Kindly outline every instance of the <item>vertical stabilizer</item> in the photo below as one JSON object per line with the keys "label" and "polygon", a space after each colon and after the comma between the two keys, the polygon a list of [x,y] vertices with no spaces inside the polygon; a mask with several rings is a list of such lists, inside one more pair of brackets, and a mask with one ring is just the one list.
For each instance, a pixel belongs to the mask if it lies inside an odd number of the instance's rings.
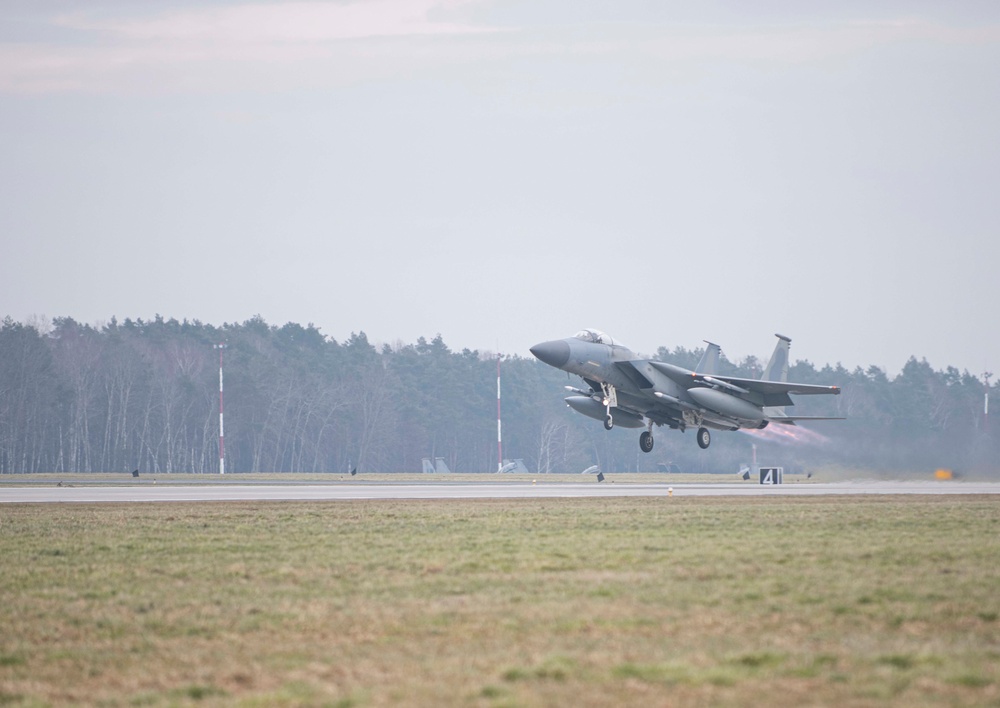
{"label": "vertical stabilizer", "polygon": [[771,357],[761,376],[761,380],[787,382],[789,363],[789,346],[792,339],[780,334],[776,334],[779,340],[776,345]]}
{"label": "vertical stabilizer", "polygon": [[695,373],[706,374],[714,374],[718,373],[718,366],[720,355],[720,346],[711,342],[704,340],[707,346],[702,356],[695,369]]}
{"label": "vertical stabilizer", "polygon": [[[790,337],[775,333],[778,340],[770,359],[761,376],[761,380],[786,382],[788,377]],[[770,416],[786,416],[785,406],[765,408],[765,413]]]}

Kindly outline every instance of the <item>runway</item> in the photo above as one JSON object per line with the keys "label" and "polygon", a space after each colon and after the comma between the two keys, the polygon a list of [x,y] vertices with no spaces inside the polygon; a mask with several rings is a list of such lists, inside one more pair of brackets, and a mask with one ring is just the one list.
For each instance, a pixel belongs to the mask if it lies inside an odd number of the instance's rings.
{"label": "runway", "polygon": [[763,497],[859,495],[1000,495],[1000,483],[952,482],[896,482],[872,481],[762,485],[752,483],[666,484],[605,483],[486,483],[372,484],[356,483],[313,485],[266,484],[260,485],[182,485],[146,483],[126,486],[88,486],[0,487],[0,503],[124,503],[147,502],[304,501],[397,500],[548,499],[634,497]]}

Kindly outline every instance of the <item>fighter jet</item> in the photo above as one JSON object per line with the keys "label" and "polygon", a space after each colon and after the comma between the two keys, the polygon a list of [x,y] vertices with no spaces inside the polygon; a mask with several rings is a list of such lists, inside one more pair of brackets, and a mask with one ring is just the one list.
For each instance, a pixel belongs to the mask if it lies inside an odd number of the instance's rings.
{"label": "fighter jet", "polygon": [[588,390],[566,386],[573,394],[565,399],[568,406],[588,417],[603,421],[608,431],[615,425],[632,428],[646,428],[639,440],[641,451],[649,453],[653,448],[653,425],[684,431],[689,427],[697,427],[696,443],[705,450],[711,443],[710,429],[735,431],[744,428],[763,429],[772,422],[791,425],[800,420],[832,420],[837,418],[786,415],[785,406],[794,405],[790,395],[840,394],[839,386],[787,383],[790,338],[780,334],[775,349],[759,380],[720,375],[716,371],[720,354],[720,346],[710,342],[694,371],[665,362],[638,358],[631,350],[598,330],[586,329],[569,338],[544,342],[529,348],[532,354],[546,364],[580,376]]}

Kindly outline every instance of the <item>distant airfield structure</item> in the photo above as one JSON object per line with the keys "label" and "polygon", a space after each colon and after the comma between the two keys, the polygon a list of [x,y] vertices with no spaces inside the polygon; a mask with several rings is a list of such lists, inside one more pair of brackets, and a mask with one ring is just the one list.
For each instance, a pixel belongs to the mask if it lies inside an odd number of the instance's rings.
{"label": "distant airfield structure", "polygon": [[431,474],[434,473],[450,473],[451,471],[445,462],[444,457],[435,457],[432,464],[431,458],[422,458],[422,469],[423,473]]}
{"label": "distant airfield structure", "polygon": [[513,460],[503,460],[499,472],[502,473],[510,473],[529,474],[529,471],[525,465],[522,458],[518,458]]}

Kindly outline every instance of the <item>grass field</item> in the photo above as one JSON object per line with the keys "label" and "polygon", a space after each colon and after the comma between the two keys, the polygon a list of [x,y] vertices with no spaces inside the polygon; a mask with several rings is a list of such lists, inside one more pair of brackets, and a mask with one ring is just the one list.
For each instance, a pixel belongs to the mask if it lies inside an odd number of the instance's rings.
{"label": "grass field", "polygon": [[1000,705],[1000,500],[993,497],[720,498],[75,505],[3,505],[0,517],[0,704],[201,705],[698,705]]}

